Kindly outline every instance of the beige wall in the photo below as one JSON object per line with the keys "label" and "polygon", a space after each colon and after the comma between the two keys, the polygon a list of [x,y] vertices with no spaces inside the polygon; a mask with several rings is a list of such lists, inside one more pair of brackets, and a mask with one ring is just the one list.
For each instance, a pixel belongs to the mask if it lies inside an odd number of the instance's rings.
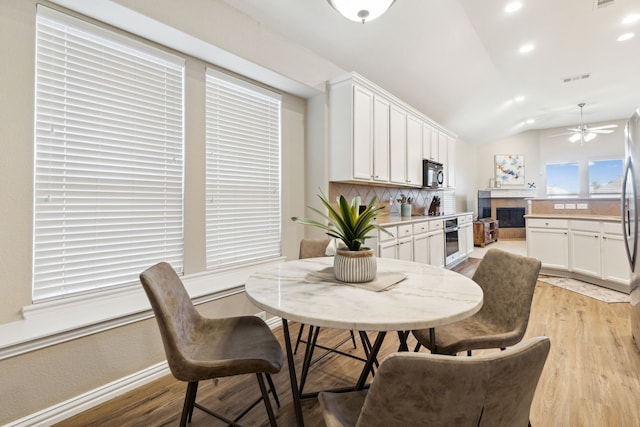
{"label": "beige wall", "polygon": [[[31,304],[33,163],[34,69],[35,0],[0,0],[0,94],[0,195],[2,199],[0,207],[0,284],[0,325],[21,320],[21,307]],[[149,319],[0,361],[0,425],[26,416],[141,370],[165,359],[155,321]],[[307,51],[264,31],[260,24],[240,15],[221,1],[126,1],[148,15],[154,12],[156,18],[183,29],[197,30],[200,37],[234,51],[271,69],[277,64],[280,71],[309,85],[332,77],[336,69]],[[185,272],[192,273],[204,270],[204,130],[203,114],[204,106],[202,79],[205,63],[191,58],[187,66],[186,94],[189,99],[186,121]],[[297,257],[299,239],[304,232],[288,219],[304,211],[305,177],[303,171],[305,148],[306,100],[285,93],[282,104],[283,254],[288,257]],[[258,312],[242,293],[197,307],[206,314],[220,316]],[[206,19],[202,9],[211,12]],[[299,57],[309,58],[301,65]]]}

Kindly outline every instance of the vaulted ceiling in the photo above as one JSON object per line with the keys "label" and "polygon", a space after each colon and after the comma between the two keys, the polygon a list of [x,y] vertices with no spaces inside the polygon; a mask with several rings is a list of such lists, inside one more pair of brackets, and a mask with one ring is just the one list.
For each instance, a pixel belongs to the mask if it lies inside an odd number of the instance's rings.
{"label": "vaulted ceiling", "polygon": [[[544,129],[578,125],[580,120],[579,103],[585,102],[584,120],[590,124],[628,118],[640,105],[640,20],[627,24],[621,23],[626,16],[640,13],[640,0],[521,0],[522,8],[514,13],[504,12],[508,0],[398,0],[381,18],[366,24],[348,21],[331,8],[326,0],[225,0],[228,4],[322,56],[346,71],[355,71],[376,83],[459,135],[465,141],[475,144],[490,142],[531,129]],[[534,50],[526,54],[519,53],[519,48],[526,43],[534,44]],[[617,41],[618,36],[632,31],[636,36],[626,41]]]}

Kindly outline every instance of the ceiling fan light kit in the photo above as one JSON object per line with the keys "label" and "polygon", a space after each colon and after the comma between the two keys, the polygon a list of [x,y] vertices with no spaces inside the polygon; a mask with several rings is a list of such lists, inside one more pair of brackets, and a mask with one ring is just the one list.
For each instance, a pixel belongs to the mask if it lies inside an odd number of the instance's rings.
{"label": "ceiling fan light kit", "polygon": [[583,143],[588,142],[596,138],[597,134],[609,134],[613,132],[612,128],[618,127],[615,124],[607,125],[590,128],[584,124],[583,115],[583,107],[587,104],[581,103],[577,105],[580,109],[580,124],[578,128],[573,128],[567,129],[573,132],[569,138],[569,141],[573,143],[579,142]]}
{"label": "ceiling fan light kit", "polygon": [[346,18],[353,21],[363,23],[371,21],[379,17],[387,11],[395,2],[395,0],[327,0],[330,5],[342,15]]}

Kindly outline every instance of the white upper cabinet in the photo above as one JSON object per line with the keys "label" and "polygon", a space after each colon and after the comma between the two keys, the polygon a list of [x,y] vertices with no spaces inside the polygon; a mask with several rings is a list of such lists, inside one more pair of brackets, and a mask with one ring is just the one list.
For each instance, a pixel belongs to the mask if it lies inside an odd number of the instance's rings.
{"label": "white upper cabinet", "polygon": [[[448,157],[447,147],[440,147],[440,130],[436,129],[436,125],[422,114],[385,91],[354,73],[329,81],[329,181],[358,182],[366,182],[399,186],[422,187],[422,158],[430,158],[442,162],[442,156]],[[443,133],[446,141],[447,134]]]}
{"label": "white upper cabinet", "polygon": [[411,186],[422,187],[422,170],[423,148],[423,123],[418,117],[408,114],[407,119],[406,159],[406,184]]}
{"label": "white upper cabinet", "polygon": [[455,152],[455,145],[456,141],[453,137],[448,137],[448,145],[447,143],[448,153],[447,157],[448,161],[445,167],[445,171],[447,178],[448,187],[453,188],[455,187],[455,161],[456,157]]}
{"label": "white upper cabinet", "polygon": [[353,178],[358,179],[369,180],[373,178],[372,166],[373,152],[373,110],[374,100],[373,93],[363,88],[355,86],[353,92]]}
{"label": "white upper cabinet", "polygon": [[378,96],[374,96],[373,115],[373,181],[386,182],[390,181],[389,168],[389,164],[390,130],[389,126],[390,114],[390,103],[387,99]]}
{"label": "white upper cabinet", "polygon": [[422,149],[423,153],[423,159],[431,159],[431,133],[432,129],[430,125],[426,123],[423,123],[423,139],[422,141],[423,145]]}
{"label": "white upper cabinet", "polygon": [[393,104],[390,110],[390,182],[403,185],[406,185],[406,157],[407,115],[405,110]]}

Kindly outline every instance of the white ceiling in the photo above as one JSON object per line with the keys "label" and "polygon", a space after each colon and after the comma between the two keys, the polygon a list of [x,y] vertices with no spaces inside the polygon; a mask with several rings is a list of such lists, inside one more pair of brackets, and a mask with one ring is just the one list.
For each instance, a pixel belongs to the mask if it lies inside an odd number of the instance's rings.
{"label": "white ceiling", "polygon": [[[595,0],[521,0],[524,5],[517,13],[507,14],[503,10],[508,0],[398,0],[381,18],[366,24],[355,23],[342,17],[323,0],[225,0],[228,4],[322,56],[346,71],[354,71],[371,80],[473,144],[490,142],[531,129],[543,129],[578,125],[580,119],[578,103],[585,102],[584,119],[589,124],[629,118],[640,105],[640,21],[625,26],[620,23],[630,13],[640,13],[640,0],[616,0],[604,8],[595,8]],[[517,51],[524,43],[535,43],[536,49],[525,56]],[[590,78],[563,83],[562,78],[591,73]],[[637,36],[625,42],[615,41],[624,32],[634,32]],[[517,96],[525,96],[524,102],[509,102]],[[535,119],[534,124],[523,124],[528,119]]]}

